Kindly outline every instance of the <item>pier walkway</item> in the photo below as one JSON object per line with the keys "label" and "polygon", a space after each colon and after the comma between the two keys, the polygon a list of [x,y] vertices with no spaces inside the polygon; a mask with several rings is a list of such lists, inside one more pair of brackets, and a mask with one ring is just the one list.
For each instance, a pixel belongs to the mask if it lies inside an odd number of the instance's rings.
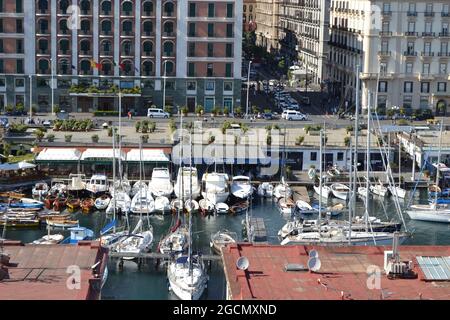
{"label": "pier walkway", "polygon": [[[171,256],[170,254],[164,254],[156,252],[146,253],[130,253],[122,252],[124,253],[114,252],[110,252],[109,251],[108,256],[114,258],[127,258],[148,259],[155,259],[168,260],[172,257]],[[203,260],[212,261],[217,261],[221,260],[221,256],[215,255],[201,255],[201,256]]]}

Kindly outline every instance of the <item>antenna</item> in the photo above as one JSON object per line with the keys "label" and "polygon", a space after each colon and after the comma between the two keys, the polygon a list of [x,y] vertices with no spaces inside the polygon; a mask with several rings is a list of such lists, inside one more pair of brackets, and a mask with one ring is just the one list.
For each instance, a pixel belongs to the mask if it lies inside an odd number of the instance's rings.
{"label": "antenna", "polygon": [[316,272],[320,270],[321,266],[321,262],[319,258],[317,257],[311,257],[308,261],[307,266],[308,264],[308,269],[312,272]]}
{"label": "antenna", "polygon": [[249,265],[249,261],[245,256],[241,256],[243,257],[238,258],[236,262],[236,265],[238,269],[245,271],[248,269]]}

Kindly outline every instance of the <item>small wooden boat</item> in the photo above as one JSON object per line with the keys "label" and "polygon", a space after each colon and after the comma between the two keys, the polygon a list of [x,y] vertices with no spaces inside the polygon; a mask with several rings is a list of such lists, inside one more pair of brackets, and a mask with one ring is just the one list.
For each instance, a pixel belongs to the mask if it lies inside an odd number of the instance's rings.
{"label": "small wooden boat", "polygon": [[33,241],[32,244],[39,245],[52,245],[61,243],[64,239],[64,236],[61,234],[54,234],[52,235],[48,234],[38,239]]}
{"label": "small wooden boat", "polygon": [[341,203],[339,203],[331,207],[328,207],[326,211],[328,211],[325,213],[329,216],[337,216],[341,214],[345,206]]}
{"label": "small wooden boat", "polygon": [[67,203],[67,198],[63,196],[58,196],[55,200],[53,204],[53,210],[58,211],[62,211],[65,207]]}
{"label": "small wooden boat", "polygon": [[24,198],[26,195],[22,193],[14,192],[0,192],[0,196],[1,198],[5,198],[18,199],[18,200]]}
{"label": "small wooden boat", "polygon": [[14,200],[9,204],[10,208],[36,208],[41,209],[44,207],[44,203],[40,201],[33,199],[27,198],[23,198],[19,200]]}
{"label": "small wooden boat", "polygon": [[47,212],[41,212],[38,214],[38,218],[42,221],[45,222],[46,220],[50,220],[65,219],[69,218],[71,214],[69,213],[62,213],[58,211],[51,211]]}
{"label": "small wooden boat", "polygon": [[331,190],[334,196],[339,199],[343,200],[347,200],[348,197],[351,191],[349,187],[341,183],[333,183],[331,186]]}
{"label": "small wooden boat", "polygon": [[54,203],[57,198],[55,195],[50,194],[45,198],[44,203],[45,208],[49,209],[49,210],[53,208]]}
{"label": "small wooden boat", "polygon": [[60,219],[47,219],[46,222],[48,226],[56,228],[68,228],[75,227],[79,225],[79,221],[78,220]]}
{"label": "small wooden boat", "polygon": [[76,198],[72,198],[68,200],[66,206],[71,210],[75,210],[79,208],[81,204],[81,203],[80,199]]}
{"label": "small wooden boat", "polygon": [[41,211],[41,208],[12,208],[8,207],[8,212],[17,212],[15,213],[22,212],[37,212]]}
{"label": "small wooden boat", "polygon": [[226,214],[228,213],[230,209],[228,205],[225,203],[219,203],[215,205],[215,209],[217,214]]}
{"label": "small wooden boat", "polygon": [[311,205],[305,201],[299,199],[299,200],[296,201],[296,206],[299,211],[313,211],[313,209]]}
{"label": "small wooden boat", "polygon": [[219,231],[211,235],[210,245],[215,254],[221,254],[221,249],[226,246],[230,244],[236,243],[237,239],[237,234],[233,232],[231,232],[227,230],[222,230],[224,231]]}
{"label": "small wooden boat", "polygon": [[230,210],[229,210],[233,215],[237,215],[245,212],[249,207],[249,202],[247,201],[241,201],[231,206]]}
{"label": "small wooden boat", "polygon": [[107,195],[104,194],[96,199],[94,204],[97,209],[100,210],[106,210],[111,200],[111,198]]}
{"label": "small wooden boat", "polygon": [[159,212],[165,214],[170,214],[171,208],[170,200],[167,197],[163,196],[158,196],[154,201],[154,208],[156,212]]}
{"label": "small wooden boat", "polygon": [[442,191],[440,187],[435,184],[433,184],[428,186],[428,190],[431,195],[435,195],[436,193],[440,194]]}
{"label": "small wooden boat", "polygon": [[87,213],[91,212],[91,211],[94,207],[94,199],[90,198],[85,198],[87,199],[82,200],[81,205],[80,204],[83,213]]}
{"label": "small wooden boat", "polygon": [[171,207],[172,211],[173,211],[177,212],[183,205],[183,201],[180,199],[173,199],[171,203]]}
{"label": "small wooden boat", "polygon": [[37,219],[30,219],[26,218],[22,219],[18,218],[10,218],[0,217],[0,226],[3,227],[10,228],[39,228],[41,222]]}

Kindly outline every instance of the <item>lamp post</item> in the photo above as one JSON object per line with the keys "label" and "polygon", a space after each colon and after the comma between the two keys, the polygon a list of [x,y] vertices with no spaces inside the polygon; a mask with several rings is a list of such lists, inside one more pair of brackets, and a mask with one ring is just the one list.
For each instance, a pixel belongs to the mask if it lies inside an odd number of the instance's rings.
{"label": "lamp post", "polygon": [[32,86],[32,76],[30,73],[29,78],[30,92],[29,101],[30,107],[29,105],[30,110],[30,114],[29,117],[31,121],[32,115],[32,89],[33,91]]}
{"label": "lamp post", "polygon": [[250,71],[252,62],[250,59],[248,69],[247,86],[246,106],[246,111],[245,118],[248,118],[249,108],[249,98],[250,78]]}

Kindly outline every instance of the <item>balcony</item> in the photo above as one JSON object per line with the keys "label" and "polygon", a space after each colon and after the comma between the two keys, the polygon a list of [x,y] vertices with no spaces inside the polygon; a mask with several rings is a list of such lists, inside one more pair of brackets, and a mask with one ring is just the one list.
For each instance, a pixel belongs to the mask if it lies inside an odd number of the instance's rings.
{"label": "balcony", "polygon": [[417,11],[408,11],[407,14],[407,16],[412,17],[416,17],[417,15]]}
{"label": "balcony", "polygon": [[108,30],[103,30],[100,32],[100,36],[111,36],[113,35],[112,31]]}
{"label": "balcony", "polygon": [[62,56],[63,55],[70,55],[72,54],[71,50],[59,50],[58,53],[58,55]]}
{"label": "balcony", "polygon": [[415,57],[417,56],[417,52],[415,51],[406,51],[402,54],[406,57]]}
{"label": "balcony", "polygon": [[392,11],[388,10],[390,11],[382,11],[382,15],[385,16],[392,16]]}
{"label": "balcony", "polygon": [[424,57],[434,57],[434,52],[421,52],[421,56]]}
{"label": "balcony", "polygon": [[100,12],[100,16],[112,16],[112,11],[106,10],[101,10]]}
{"label": "balcony", "polygon": [[432,80],[434,80],[434,75],[427,73],[420,73],[418,79],[419,77],[419,81]]}
{"label": "balcony", "polygon": [[[50,33],[48,29],[38,29],[37,31],[37,35],[50,35]],[[0,33],[4,33],[2,32],[0,32]]]}
{"label": "balcony", "polygon": [[152,57],[154,56],[154,52],[152,51],[142,51],[142,57]]}
{"label": "balcony", "polygon": [[50,54],[50,50],[48,49],[39,49],[41,50],[37,50],[37,55],[48,55]]}
{"label": "balcony", "polygon": [[92,31],[89,29],[81,29],[79,33],[79,35],[92,35]]}
{"label": "balcony", "polygon": [[425,37],[435,37],[435,32],[422,32],[422,36]]}
{"label": "balcony", "polygon": [[173,32],[163,32],[163,37],[174,37],[177,35]]}
{"label": "balcony", "polygon": [[450,57],[450,52],[438,52],[437,56],[438,55],[440,57]]}
{"label": "balcony", "polygon": [[439,37],[450,37],[450,32],[448,31],[444,31],[439,33]]}
{"label": "balcony", "polygon": [[434,17],[435,15],[435,13],[433,12],[424,12],[424,16],[427,17]]}
{"label": "balcony", "polygon": [[143,31],[145,32],[142,32],[141,36],[144,37],[154,37],[155,35],[155,33],[153,32],[147,31]]}
{"label": "balcony", "polygon": [[90,50],[80,50],[79,53],[80,56],[92,56],[92,51]]}
{"label": "balcony", "polygon": [[90,9],[81,9],[80,11],[80,15],[83,16],[88,16],[92,15],[92,10]]}
{"label": "balcony", "polygon": [[410,37],[418,37],[418,32],[408,31],[409,32],[405,32],[405,36]]}
{"label": "balcony", "polygon": [[130,57],[134,56],[134,51],[125,51],[120,53],[121,57]]}
{"label": "balcony", "polygon": [[379,34],[381,36],[392,36],[392,32],[390,31],[380,31]]}
{"label": "balcony", "polygon": [[152,17],[154,16],[154,12],[152,11],[142,11],[142,17],[145,18]]}
{"label": "balcony", "polygon": [[450,12],[441,12],[441,17],[450,17]]}
{"label": "balcony", "polygon": [[391,55],[391,51],[378,51],[378,56],[390,57]]}
{"label": "balcony", "polygon": [[121,14],[122,17],[132,17],[133,15],[133,11],[123,11]]}

